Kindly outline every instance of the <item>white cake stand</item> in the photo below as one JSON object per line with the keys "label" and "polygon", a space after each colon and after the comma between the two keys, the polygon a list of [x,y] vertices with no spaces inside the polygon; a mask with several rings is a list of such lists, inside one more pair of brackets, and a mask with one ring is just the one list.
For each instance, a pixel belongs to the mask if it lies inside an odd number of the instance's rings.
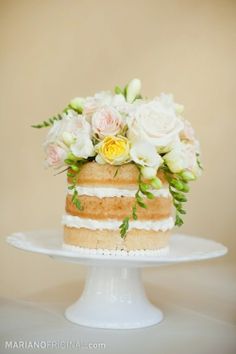
{"label": "white cake stand", "polygon": [[46,230],[21,233],[15,233],[7,238],[8,243],[20,249],[33,252],[44,254],[56,259],[60,259],[64,261],[87,265],[89,269],[84,290],[78,301],[65,310],[65,317],[72,322],[80,325],[99,328],[122,329],[140,328],[150,326],[159,323],[163,318],[162,312],[151,304],[147,298],[141,280],[140,273],[140,269],[144,267],[151,267],[183,262],[209,259],[219,257],[227,253],[227,248],[220,244],[213,241],[197,237],[176,234],[172,236],[170,243],[170,249],[168,254],[150,255],[110,255],[98,254],[94,251],[87,252],[83,252],[65,249],[62,246],[62,232],[54,230]]}

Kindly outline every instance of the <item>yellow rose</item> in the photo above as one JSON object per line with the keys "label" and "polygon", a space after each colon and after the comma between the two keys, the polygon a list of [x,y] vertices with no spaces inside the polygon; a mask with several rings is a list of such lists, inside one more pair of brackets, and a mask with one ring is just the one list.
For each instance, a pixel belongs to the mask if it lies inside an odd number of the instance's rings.
{"label": "yellow rose", "polygon": [[106,136],[103,141],[97,145],[96,149],[98,153],[96,160],[99,163],[106,163],[104,162],[114,165],[119,165],[121,164],[129,161],[130,157],[129,153],[130,149],[130,144],[127,138],[126,138],[122,136]]}

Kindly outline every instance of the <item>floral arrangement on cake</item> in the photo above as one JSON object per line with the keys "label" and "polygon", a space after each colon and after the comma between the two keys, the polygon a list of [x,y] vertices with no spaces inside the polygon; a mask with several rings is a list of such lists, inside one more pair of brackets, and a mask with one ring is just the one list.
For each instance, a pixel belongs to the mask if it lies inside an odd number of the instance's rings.
{"label": "floral arrangement on cake", "polygon": [[133,79],[123,89],[117,86],[113,93],[109,91],[100,92],[91,97],[77,97],[71,100],[67,107],[59,114],[40,124],[31,126],[37,128],[50,127],[49,131],[44,144],[46,165],[57,170],[61,169],[59,173],[66,171],[71,183],[69,188],[73,193],[72,201],[78,209],[83,210],[76,187],[77,178],[82,165],[88,162],[94,161],[99,164],[109,164],[117,166],[116,174],[121,164],[134,163],[139,170],[138,187],[135,197],[135,202],[131,211],[124,219],[120,226],[121,237],[125,237],[129,228],[130,219],[137,220],[137,207],[146,208],[145,198],[154,199],[153,189],[161,189],[162,183],[156,173],[161,170],[169,184],[169,190],[173,199],[173,204],[176,210],[175,225],[179,226],[183,224],[182,215],[186,213],[182,204],[187,201],[186,194],[189,190],[189,182],[194,180],[201,175],[201,169],[199,143],[195,136],[194,131],[189,121],[183,118],[184,106],[174,102],[172,95],[163,94],[150,100],[141,96],[141,83],[139,79]]}

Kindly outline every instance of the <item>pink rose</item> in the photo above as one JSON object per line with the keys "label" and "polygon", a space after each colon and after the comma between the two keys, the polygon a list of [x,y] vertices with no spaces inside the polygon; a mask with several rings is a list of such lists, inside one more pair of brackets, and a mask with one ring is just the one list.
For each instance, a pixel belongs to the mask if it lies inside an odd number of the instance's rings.
{"label": "pink rose", "polygon": [[103,91],[102,92],[96,93],[94,96],[86,98],[83,107],[83,114],[84,114],[91,117],[92,114],[102,107],[107,105],[111,105],[113,96],[111,92]]}
{"label": "pink rose", "polygon": [[64,164],[64,160],[65,160],[67,156],[67,152],[61,147],[55,144],[48,144],[46,147],[46,165],[50,167],[52,167],[56,169],[61,167],[66,164]]}
{"label": "pink rose", "polygon": [[93,133],[97,134],[100,138],[107,136],[115,135],[119,133],[123,126],[123,123],[122,118],[118,111],[113,108],[109,107],[103,107],[95,113],[93,114],[92,119],[92,127]]}
{"label": "pink rose", "polygon": [[185,120],[183,120],[184,125],[183,130],[180,131],[180,137],[181,141],[184,141],[188,143],[189,144],[193,145],[195,149],[195,153],[200,153],[200,146],[199,142],[196,138],[195,136],[195,132],[189,121]]}

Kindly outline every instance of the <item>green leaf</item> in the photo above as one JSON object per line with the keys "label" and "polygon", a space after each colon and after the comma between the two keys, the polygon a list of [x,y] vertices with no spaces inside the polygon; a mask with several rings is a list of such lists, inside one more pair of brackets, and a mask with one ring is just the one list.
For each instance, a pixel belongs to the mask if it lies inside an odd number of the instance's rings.
{"label": "green leaf", "polygon": [[175,226],[181,227],[179,226],[182,226],[183,222],[182,218],[177,214],[176,213]]}
{"label": "green leaf", "polygon": [[137,220],[138,219],[137,212],[137,207],[136,203],[135,203],[132,209],[132,214],[133,220]]}
{"label": "green leaf", "polygon": [[73,171],[78,172],[79,171],[79,167],[76,165],[72,165],[70,166]]}
{"label": "green leaf", "polygon": [[186,202],[187,200],[186,196],[184,194],[175,192],[172,190],[171,193],[175,200],[179,201],[180,202]]}
{"label": "green leaf", "polygon": [[117,167],[119,168],[117,168],[113,177],[115,178],[117,176],[120,166]]}
{"label": "green leaf", "polygon": [[141,192],[145,194],[146,191],[150,188],[148,184],[144,183],[140,183],[139,186],[139,190],[140,188]]}
{"label": "green leaf", "polygon": [[73,164],[75,162],[73,160],[69,159],[65,159],[64,162],[69,165]]}
{"label": "green leaf", "polygon": [[75,175],[73,173],[69,172],[67,172],[67,176],[70,177],[75,177]]}
{"label": "green leaf", "polygon": [[154,199],[155,197],[153,193],[147,191],[145,194],[148,199]]}
{"label": "green leaf", "polygon": [[146,210],[147,206],[144,202],[137,200],[138,205],[142,208],[145,208]]}
{"label": "green leaf", "polygon": [[122,89],[118,86],[116,86],[114,90],[115,92],[115,94],[120,94],[124,95],[124,93]]}
{"label": "green leaf", "polygon": [[129,227],[129,217],[125,217],[123,220],[122,224],[119,226],[120,232],[121,237],[124,238],[126,237]]}
{"label": "green leaf", "polygon": [[177,189],[177,190],[182,191],[184,187],[183,183],[180,181],[176,179],[172,179],[170,182],[170,185]]}

